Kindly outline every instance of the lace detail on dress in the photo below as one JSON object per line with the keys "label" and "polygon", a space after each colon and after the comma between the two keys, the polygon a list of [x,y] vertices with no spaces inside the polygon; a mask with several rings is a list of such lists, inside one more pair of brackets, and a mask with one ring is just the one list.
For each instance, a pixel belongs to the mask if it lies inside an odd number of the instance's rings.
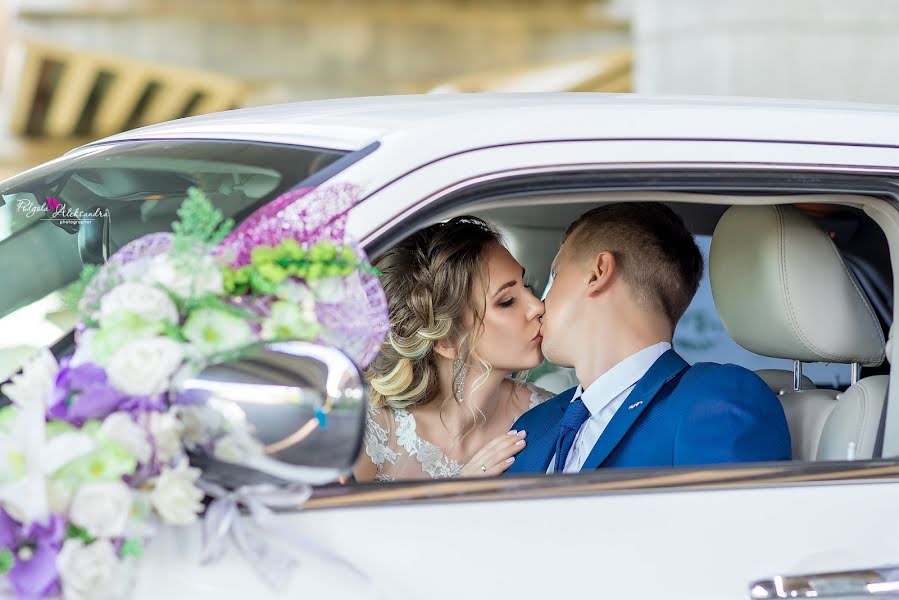
{"label": "lace detail on dress", "polygon": [[[388,481],[433,478],[434,479],[458,477],[464,466],[446,455],[440,447],[418,437],[415,416],[407,410],[380,409],[369,407],[366,422],[364,441],[364,450],[376,468],[375,481]],[[530,393],[529,410],[555,395],[532,384],[525,384]]]}
{"label": "lace detail on dress", "polygon": [[405,410],[396,410],[395,419],[397,426],[397,441],[411,456],[415,456],[421,465],[422,470],[433,479],[457,477],[461,471],[463,466],[445,455],[440,448],[418,437],[416,433],[416,423],[413,415]]}
{"label": "lace detail on dress", "polygon": [[389,481],[393,479],[383,473],[383,466],[385,461],[394,464],[398,457],[397,453],[388,446],[388,433],[375,419],[380,415],[380,411],[373,407],[369,406],[366,421],[366,426],[364,438],[364,446],[366,453],[371,459],[373,463],[377,468],[376,480],[383,481]]}
{"label": "lace detail on dress", "polygon": [[529,404],[529,409],[533,408],[545,401],[553,397],[556,395],[531,383],[527,383],[526,386],[531,393]]}

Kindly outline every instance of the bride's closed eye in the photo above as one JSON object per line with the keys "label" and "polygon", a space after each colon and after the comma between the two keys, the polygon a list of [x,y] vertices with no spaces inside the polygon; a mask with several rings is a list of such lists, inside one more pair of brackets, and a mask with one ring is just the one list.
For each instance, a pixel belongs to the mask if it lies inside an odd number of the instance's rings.
{"label": "bride's closed eye", "polygon": [[[513,297],[499,303],[499,307],[507,308],[513,306],[517,298]],[[530,291],[533,295],[534,289],[532,283],[530,279],[525,279],[523,282],[523,287]]]}

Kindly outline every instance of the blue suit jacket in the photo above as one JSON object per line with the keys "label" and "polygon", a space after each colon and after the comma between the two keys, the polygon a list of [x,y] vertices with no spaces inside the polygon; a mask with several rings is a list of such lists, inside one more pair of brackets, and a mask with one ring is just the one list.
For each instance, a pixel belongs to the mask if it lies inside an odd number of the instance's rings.
{"label": "blue suit jacket", "polygon": [[[605,467],[651,467],[777,460],[788,460],[792,457],[790,435],[781,404],[764,382],[749,370],[732,364],[698,363],[691,367],[674,350],[669,350],[654,363],[615,414],[589,454],[582,471]],[[576,389],[572,388],[528,411],[517,420],[512,428],[527,431],[527,444],[506,473],[545,472],[553,456],[561,418]]]}

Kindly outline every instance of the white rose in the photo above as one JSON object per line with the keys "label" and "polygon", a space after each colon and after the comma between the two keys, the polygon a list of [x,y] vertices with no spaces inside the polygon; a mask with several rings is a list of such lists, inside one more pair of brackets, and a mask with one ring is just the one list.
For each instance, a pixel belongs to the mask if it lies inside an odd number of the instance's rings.
{"label": "white rose", "polygon": [[75,351],[71,357],[69,367],[73,368],[89,362],[99,363],[94,353],[92,345],[97,333],[97,329],[85,329],[77,338]]}
{"label": "white rose", "polygon": [[181,390],[189,380],[194,378],[207,366],[200,351],[192,345],[188,345],[184,347],[185,353],[185,361],[172,377],[172,389]]}
{"label": "white rose", "polygon": [[148,464],[152,456],[152,448],[145,429],[135,422],[128,413],[117,412],[108,416],[104,421],[100,430],[106,438],[120,445],[125,449],[142,464]]}
{"label": "white rose", "polygon": [[211,434],[218,431],[222,426],[222,418],[218,412],[206,405],[199,405],[180,406],[176,408],[176,413],[183,426],[181,437],[186,448],[190,449],[207,442]]}
{"label": "white rose", "polygon": [[167,293],[153,286],[135,282],[130,282],[118,285],[103,296],[100,305],[100,321],[108,320],[124,313],[130,313],[138,316],[148,323],[155,323],[159,322],[178,323],[178,310]]}
{"label": "white rose", "polygon": [[64,599],[69,600],[90,600],[106,596],[114,579],[118,565],[118,560],[112,543],[107,540],[98,540],[86,546],[82,540],[68,539],[64,543],[56,561],[62,585]]}
{"label": "white rose", "polygon": [[247,458],[261,453],[262,449],[261,445],[251,436],[245,432],[227,434],[215,442],[214,449],[214,456],[221,460],[234,463],[240,463],[247,462]]}
{"label": "white rose", "polygon": [[163,469],[162,473],[155,482],[155,486],[150,496],[151,503],[157,512],[165,522],[176,525],[188,525],[193,523],[197,520],[197,516],[203,509],[202,501],[204,497],[204,493],[194,485],[202,472],[198,469],[188,467],[186,461],[173,468]]}
{"label": "white rose", "polygon": [[166,255],[161,255],[154,258],[150,266],[148,277],[182,298],[193,298],[208,294],[220,294],[224,292],[222,271],[216,263],[214,257],[206,256],[199,260],[192,261],[188,264],[178,264]]}
{"label": "white rose", "polygon": [[126,264],[117,266],[116,275],[124,281],[134,281],[146,283],[147,279],[147,274],[156,255],[153,256],[146,256],[126,263]]}
{"label": "white rose", "polygon": [[132,502],[132,495],[129,487],[121,481],[89,483],[80,487],[72,500],[69,512],[70,520],[75,524],[85,529],[91,536],[99,538],[109,538],[122,536],[125,530]]}
{"label": "white rose", "polygon": [[51,352],[45,348],[29,359],[23,367],[21,372],[11,378],[11,382],[0,386],[0,392],[4,393],[15,405],[24,406],[37,402],[41,407],[46,407],[59,370],[59,365]]}
{"label": "white rose", "polygon": [[332,277],[326,277],[316,281],[313,285],[313,288],[316,299],[324,303],[339,303],[344,297],[345,293],[344,276],[334,276]]}
{"label": "white rose", "polygon": [[307,299],[314,302],[315,298],[311,289],[305,284],[297,280],[288,278],[284,280],[277,286],[276,293],[277,297],[284,300],[298,304],[304,303]]}
{"label": "white rose", "polygon": [[131,396],[156,395],[167,390],[172,375],[180,365],[184,355],[181,345],[169,338],[156,337],[136,340],[126,344],[109,361],[107,372],[110,382],[120,391]]}
{"label": "white rose", "polygon": [[172,411],[165,413],[151,413],[149,428],[155,443],[158,461],[166,463],[177,457],[182,455],[183,451],[181,436],[183,425]]}

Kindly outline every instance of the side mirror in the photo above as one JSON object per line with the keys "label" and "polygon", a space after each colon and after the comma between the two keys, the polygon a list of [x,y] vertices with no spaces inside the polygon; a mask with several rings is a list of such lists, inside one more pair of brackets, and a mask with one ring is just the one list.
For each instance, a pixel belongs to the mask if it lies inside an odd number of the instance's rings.
{"label": "side mirror", "polygon": [[231,424],[249,430],[264,449],[262,454],[231,463],[203,454],[192,455],[191,460],[204,469],[204,476],[230,488],[245,484],[299,481],[315,484],[332,482],[350,470],[360,451],[365,423],[367,390],[359,369],[345,354],[335,348],[306,342],[285,342],[268,344],[245,353],[238,359],[210,366],[182,384],[181,390],[193,399],[204,402]]}

